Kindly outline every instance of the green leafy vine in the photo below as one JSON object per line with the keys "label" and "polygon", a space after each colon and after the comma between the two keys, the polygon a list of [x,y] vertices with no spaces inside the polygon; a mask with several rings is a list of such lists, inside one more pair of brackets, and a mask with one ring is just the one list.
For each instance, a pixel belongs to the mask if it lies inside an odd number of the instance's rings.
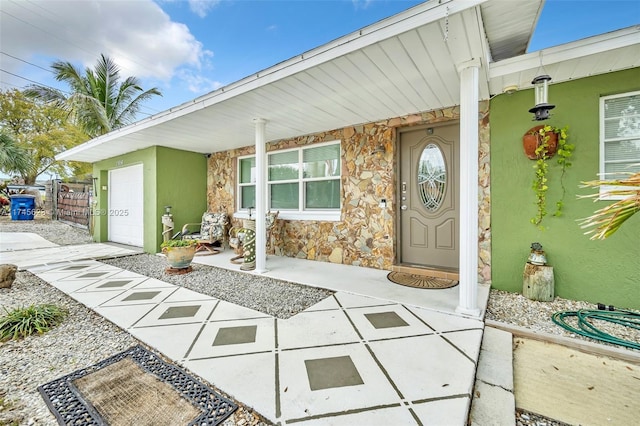
{"label": "green leafy vine", "polygon": [[533,224],[541,229],[545,229],[541,224],[544,217],[548,214],[547,207],[548,176],[549,168],[548,161],[553,155],[549,153],[549,140],[551,134],[557,134],[557,162],[561,167],[560,183],[562,190],[561,198],[556,203],[556,209],[553,216],[561,216],[564,206],[564,198],[566,191],[564,180],[566,169],[572,165],[571,159],[576,145],[567,143],[568,135],[568,127],[559,128],[551,125],[545,125],[537,131],[537,135],[539,143],[535,151],[536,157],[536,162],[533,167],[534,169],[534,179],[532,183],[532,188],[536,196],[536,215],[529,221]]}

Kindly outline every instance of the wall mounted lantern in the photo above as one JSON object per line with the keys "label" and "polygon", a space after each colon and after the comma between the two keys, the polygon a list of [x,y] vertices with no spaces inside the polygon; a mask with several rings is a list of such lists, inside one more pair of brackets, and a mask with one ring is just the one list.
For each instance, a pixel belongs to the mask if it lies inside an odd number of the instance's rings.
{"label": "wall mounted lantern", "polygon": [[535,106],[528,111],[534,114],[534,120],[539,121],[549,119],[549,111],[556,106],[548,103],[548,83],[552,78],[548,75],[541,75],[536,77],[531,81],[534,86],[535,100]]}

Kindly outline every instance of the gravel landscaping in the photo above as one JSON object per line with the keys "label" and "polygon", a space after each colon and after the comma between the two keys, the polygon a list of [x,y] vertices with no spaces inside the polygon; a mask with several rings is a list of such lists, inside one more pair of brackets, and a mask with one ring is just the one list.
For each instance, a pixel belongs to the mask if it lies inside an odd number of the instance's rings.
{"label": "gravel landscaping", "polygon": [[[0,424],[57,425],[37,390],[36,386],[97,362],[139,343],[127,333],[28,272],[19,272],[12,289],[0,289],[0,308],[10,309],[34,304],[53,303],[69,310],[69,317],[59,326],[40,336],[32,336],[23,340],[0,343]],[[146,254],[104,260],[109,264],[178,285],[284,319],[288,318],[329,296],[332,292],[263,277],[194,264],[192,272],[186,275],[174,276],[165,274],[166,262],[162,257]],[[528,328],[535,331],[589,340],[560,328],[550,320],[551,314],[558,311],[596,308],[593,304],[556,298],[553,302],[534,302],[518,294],[492,290],[486,314],[487,319]],[[61,223],[41,220],[30,222],[10,222],[3,216],[0,220],[0,232],[34,232],[57,244],[84,244],[92,241],[86,230]],[[239,404],[241,408],[223,424],[228,425],[268,424],[255,413]],[[515,423],[519,426],[561,426],[563,423],[518,410]],[[614,330],[618,336],[640,342],[640,331]]]}
{"label": "gravel landscaping", "polygon": [[166,258],[160,256],[147,254],[136,255],[104,260],[103,262],[111,265],[193,290],[194,291],[249,308],[283,319],[287,319],[313,305],[330,296],[333,292],[261,276],[222,269],[193,263],[192,272],[182,275],[172,275],[165,273],[167,266]]}

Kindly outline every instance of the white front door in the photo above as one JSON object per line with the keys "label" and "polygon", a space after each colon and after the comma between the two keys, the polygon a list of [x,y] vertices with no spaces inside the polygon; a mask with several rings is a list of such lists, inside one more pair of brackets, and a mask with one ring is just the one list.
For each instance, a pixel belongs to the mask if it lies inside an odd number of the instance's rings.
{"label": "white front door", "polygon": [[108,196],[108,208],[104,213],[108,215],[108,237],[109,241],[140,247],[143,247],[143,164],[109,170]]}

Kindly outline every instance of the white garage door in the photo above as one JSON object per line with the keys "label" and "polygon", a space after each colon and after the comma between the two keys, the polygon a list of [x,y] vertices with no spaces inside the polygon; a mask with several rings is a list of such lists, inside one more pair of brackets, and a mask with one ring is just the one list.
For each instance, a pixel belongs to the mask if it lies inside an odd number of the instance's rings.
{"label": "white garage door", "polygon": [[110,170],[108,187],[109,201],[109,209],[104,213],[108,214],[108,237],[109,241],[140,247],[143,247],[143,167],[142,164],[118,169]]}

